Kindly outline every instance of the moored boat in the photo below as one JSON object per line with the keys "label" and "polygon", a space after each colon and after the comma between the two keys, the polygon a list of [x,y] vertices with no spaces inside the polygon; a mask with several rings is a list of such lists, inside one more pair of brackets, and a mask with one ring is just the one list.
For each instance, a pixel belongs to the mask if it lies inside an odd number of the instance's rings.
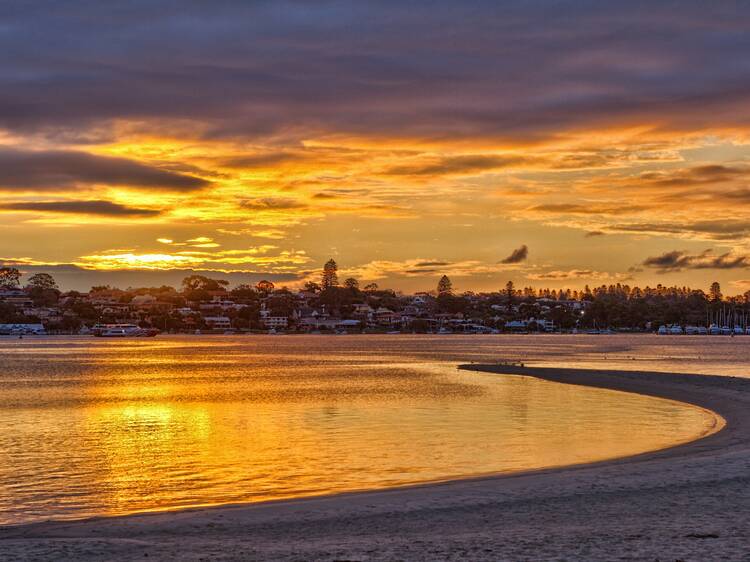
{"label": "moored boat", "polygon": [[153,328],[142,328],[134,324],[97,324],[92,328],[91,333],[97,337],[155,337],[160,331]]}

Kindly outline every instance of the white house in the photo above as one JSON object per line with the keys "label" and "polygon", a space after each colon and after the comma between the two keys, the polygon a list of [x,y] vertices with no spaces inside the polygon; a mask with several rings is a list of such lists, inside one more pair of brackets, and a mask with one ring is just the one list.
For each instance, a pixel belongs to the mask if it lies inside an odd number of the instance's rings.
{"label": "white house", "polygon": [[208,316],[203,318],[207,326],[211,329],[219,330],[220,329],[231,329],[231,321],[229,317],[223,316]]}
{"label": "white house", "polygon": [[284,329],[288,327],[288,317],[284,316],[268,316],[262,318],[262,322],[265,327],[269,329]]}

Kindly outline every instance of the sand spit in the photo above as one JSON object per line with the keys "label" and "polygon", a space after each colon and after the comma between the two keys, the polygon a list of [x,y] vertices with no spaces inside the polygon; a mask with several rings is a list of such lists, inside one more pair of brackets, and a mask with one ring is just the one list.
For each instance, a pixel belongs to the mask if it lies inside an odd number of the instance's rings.
{"label": "sand spit", "polygon": [[66,522],[55,522],[0,528],[0,560],[112,560],[116,559],[245,560],[658,560],[663,561],[750,560],[750,380],[716,376],[477,365],[463,367],[487,372],[526,375],[562,383],[586,385],[651,395],[695,404],[720,414],[727,426],[706,438],[673,448],[612,461],[519,474],[319,498]]}

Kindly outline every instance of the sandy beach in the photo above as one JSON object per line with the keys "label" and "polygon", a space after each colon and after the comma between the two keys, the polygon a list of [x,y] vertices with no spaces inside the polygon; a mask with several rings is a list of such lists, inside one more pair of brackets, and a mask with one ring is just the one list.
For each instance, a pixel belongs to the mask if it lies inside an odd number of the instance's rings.
{"label": "sandy beach", "polygon": [[718,414],[717,423],[727,426],[705,438],[669,449],[606,462],[525,473],[320,498],[93,519],[71,522],[50,522],[0,529],[0,560],[120,559],[241,560],[687,560],[747,560],[750,556],[750,380],[717,376],[612,371],[472,365],[464,367],[484,371],[532,376],[562,383],[593,386],[666,398],[698,405]]}

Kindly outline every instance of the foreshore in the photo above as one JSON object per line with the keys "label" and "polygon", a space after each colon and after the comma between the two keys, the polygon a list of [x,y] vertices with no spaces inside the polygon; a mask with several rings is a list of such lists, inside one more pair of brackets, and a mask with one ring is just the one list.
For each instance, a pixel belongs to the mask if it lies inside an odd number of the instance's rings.
{"label": "foreshore", "polygon": [[702,439],[660,451],[597,463],[531,472],[326,497],[64,522],[49,522],[0,529],[0,560],[111,560],[115,559],[244,560],[703,560],[746,560],[750,549],[750,379],[646,372],[540,368],[500,365],[466,365],[461,368],[493,373],[526,375],[566,384],[577,384],[643,394],[694,404],[716,413],[727,423],[721,430]]}

